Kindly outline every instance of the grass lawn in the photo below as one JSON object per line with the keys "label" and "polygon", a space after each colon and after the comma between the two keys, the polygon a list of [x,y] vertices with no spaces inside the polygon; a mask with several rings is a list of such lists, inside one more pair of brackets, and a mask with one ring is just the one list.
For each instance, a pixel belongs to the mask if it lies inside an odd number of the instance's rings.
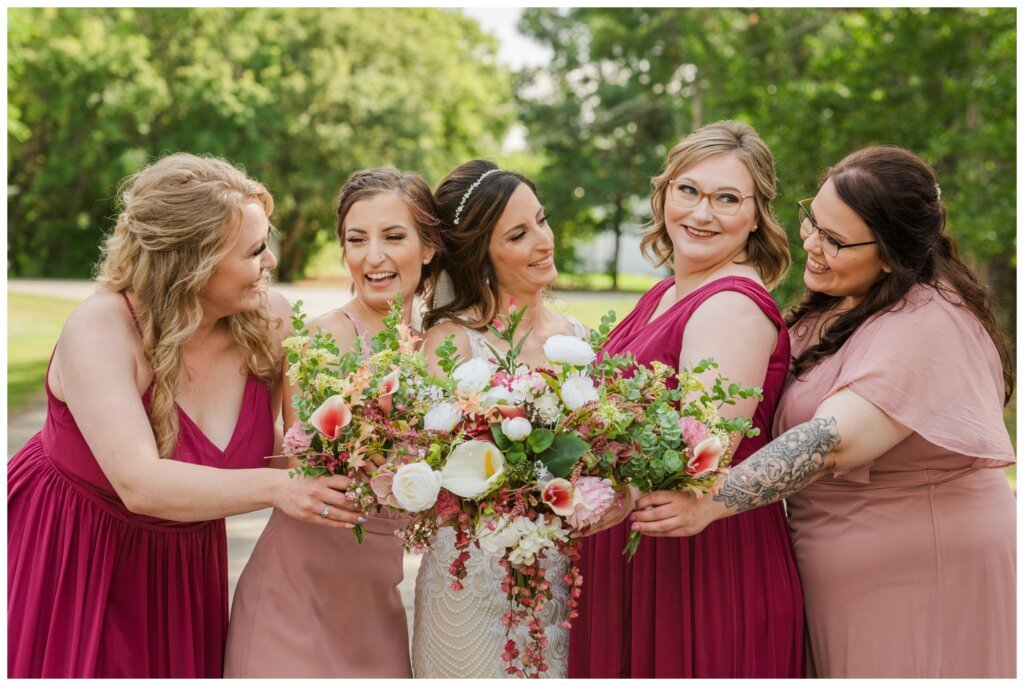
{"label": "grass lawn", "polygon": [[51,353],[66,318],[78,303],[72,301],[15,293],[8,293],[8,415],[21,409],[30,398],[42,394],[45,374]]}

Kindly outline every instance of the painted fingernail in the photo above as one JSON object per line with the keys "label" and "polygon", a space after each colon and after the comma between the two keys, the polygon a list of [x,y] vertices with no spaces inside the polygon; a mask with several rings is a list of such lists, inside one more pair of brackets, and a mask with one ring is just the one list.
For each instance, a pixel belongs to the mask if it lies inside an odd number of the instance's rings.
{"label": "painted fingernail", "polygon": [[638,531],[641,529],[640,528],[639,524],[635,523],[633,523],[631,527],[630,527],[632,531]]}
{"label": "painted fingernail", "polygon": [[344,525],[345,528],[353,529],[355,526],[355,524],[345,522]]}
{"label": "painted fingernail", "polygon": [[360,523],[366,523],[367,521],[366,517],[362,516],[360,516],[357,518],[357,522]]}

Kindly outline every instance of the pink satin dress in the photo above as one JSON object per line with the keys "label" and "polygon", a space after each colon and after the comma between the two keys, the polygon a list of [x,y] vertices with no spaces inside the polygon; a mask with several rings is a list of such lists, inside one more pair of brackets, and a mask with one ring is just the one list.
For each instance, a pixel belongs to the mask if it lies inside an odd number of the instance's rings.
{"label": "pink satin dress", "polygon": [[[225,660],[225,677],[284,678],[411,678],[407,618],[398,587],[404,577],[402,545],[395,532],[406,520],[368,515],[364,542],[357,545],[353,531],[300,522],[275,509],[238,581],[233,600]],[[348,314],[364,342],[370,339],[363,324]]]}

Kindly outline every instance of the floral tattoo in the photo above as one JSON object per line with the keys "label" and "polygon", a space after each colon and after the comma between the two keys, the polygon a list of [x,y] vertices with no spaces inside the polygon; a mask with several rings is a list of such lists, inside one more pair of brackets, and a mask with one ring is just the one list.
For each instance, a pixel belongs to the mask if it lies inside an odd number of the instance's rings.
{"label": "floral tattoo", "polygon": [[730,471],[713,497],[715,501],[742,512],[783,499],[801,490],[819,474],[835,466],[831,453],[841,441],[834,417],[813,419],[786,432]]}

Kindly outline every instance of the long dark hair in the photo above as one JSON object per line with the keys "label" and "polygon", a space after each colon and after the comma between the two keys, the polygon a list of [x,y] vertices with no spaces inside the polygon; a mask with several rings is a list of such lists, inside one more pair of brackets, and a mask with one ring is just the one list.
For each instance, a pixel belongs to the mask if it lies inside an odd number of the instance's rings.
{"label": "long dark hair", "polygon": [[[864,322],[876,313],[896,309],[913,286],[920,283],[931,285],[947,300],[969,310],[984,327],[998,350],[1002,365],[1006,403],[1014,390],[1014,369],[1008,341],[998,326],[987,291],[960,257],[955,242],[945,229],[947,216],[934,169],[910,151],[895,147],[873,146],[853,152],[823,174],[822,182],[831,180],[841,200],[862,218],[877,239],[880,259],[889,269],[855,307],[834,317],[824,329],[820,341],[794,359],[794,373],[798,377],[824,359],[835,353]],[[785,318],[791,328],[805,318],[825,315],[836,307],[842,298],[808,290],[801,302]]]}
{"label": "long dark hair", "polygon": [[[499,305],[498,282],[488,252],[492,232],[513,193],[523,183],[536,193],[534,183],[519,173],[501,170],[493,161],[478,159],[461,164],[450,172],[435,190],[444,248],[441,260],[435,260],[435,277],[439,277],[442,269],[448,273],[454,292],[454,299],[446,303],[433,303],[423,320],[425,329],[444,319],[450,319],[469,328],[482,329],[496,316]],[[474,314],[464,316],[467,309]]]}

